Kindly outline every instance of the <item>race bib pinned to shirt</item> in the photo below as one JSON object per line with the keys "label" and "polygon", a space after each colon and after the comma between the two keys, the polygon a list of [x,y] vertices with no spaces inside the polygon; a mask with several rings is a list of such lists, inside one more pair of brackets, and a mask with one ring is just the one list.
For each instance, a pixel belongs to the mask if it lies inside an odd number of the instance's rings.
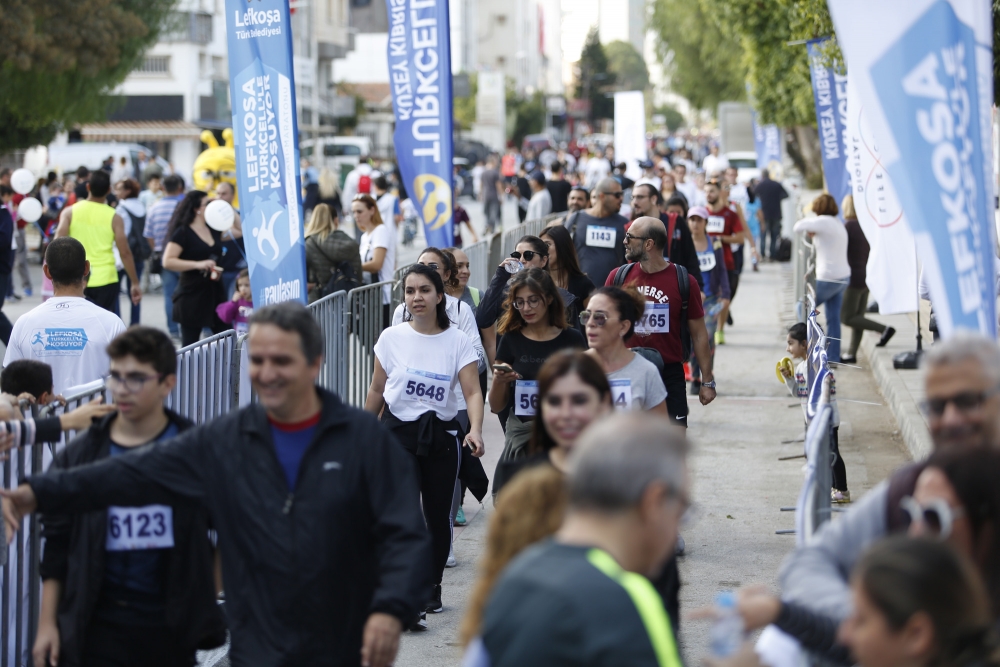
{"label": "race bib pinned to shirt", "polygon": [[451,377],[447,375],[437,374],[407,367],[406,376],[406,384],[403,398],[408,401],[439,408],[446,408],[449,394],[451,390]]}
{"label": "race bib pinned to shirt", "polygon": [[715,215],[709,215],[706,227],[706,232],[710,234],[723,234],[725,229],[725,219],[723,216]]}
{"label": "race bib pinned to shirt", "polygon": [[635,333],[639,335],[650,335],[656,333],[669,333],[669,326],[670,322],[669,311],[669,303],[656,303],[647,301],[643,316],[634,326]]}
{"label": "race bib pinned to shirt", "polygon": [[174,544],[172,517],[172,507],[164,505],[150,505],[142,507],[124,507],[112,506],[108,508],[105,547],[107,551],[127,551],[172,548]]}
{"label": "race bib pinned to shirt", "polygon": [[605,248],[614,248],[616,239],[616,230],[612,227],[608,227],[591,225],[587,227],[586,245],[590,247]]}
{"label": "race bib pinned to shirt", "polygon": [[515,399],[515,415],[522,417],[532,417],[536,415],[538,406],[539,396],[538,381],[518,380],[515,383],[514,401]]}
{"label": "race bib pinned to shirt", "polygon": [[627,410],[632,408],[632,398],[631,379],[617,379],[609,381],[613,405],[617,409]]}
{"label": "race bib pinned to shirt", "polygon": [[701,252],[697,253],[700,271],[703,273],[711,272],[716,266],[716,258],[714,250],[710,250],[703,253]]}

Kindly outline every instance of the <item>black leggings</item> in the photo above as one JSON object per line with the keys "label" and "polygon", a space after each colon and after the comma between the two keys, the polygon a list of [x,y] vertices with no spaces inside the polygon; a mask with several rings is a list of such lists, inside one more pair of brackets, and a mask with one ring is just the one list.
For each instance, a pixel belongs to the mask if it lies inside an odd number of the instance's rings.
{"label": "black leggings", "polygon": [[177,647],[177,640],[167,628],[156,627],[126,626],[95,618],[88,626],[81,663],[85,667],[129,667],[139,664],[150,667],[188,667],[195,665],[195,656],[193,651],[187,652]]}
{"label": "black leggings", "polygon": [[435,454],[427,456],[419,456],[412,454],[418,468],[422,505],[425,521],[432,540],[432,571],[435,584],[440,584],[451,547],[453,526],[451,513],[456,481],[459,469],[460,455],[457,438],[451,437],[447,447]]}
{"label": "black leggings", "polygon": [[831,435],[831,453],[833,454],[832,481],[833,488],[841,492],[848,491],[846,471],[846,467],[839,450],[839,427],[833,427]]}
{"label": "black leggings", "polygon": [[180,324],[182,343],[183,347],[197,343],[200,339],[203,328],[209,328],[213,334],[221,333],[231,328],[222,323],[216,318],[213,326],[207,327],[200,325],[192,325]]}

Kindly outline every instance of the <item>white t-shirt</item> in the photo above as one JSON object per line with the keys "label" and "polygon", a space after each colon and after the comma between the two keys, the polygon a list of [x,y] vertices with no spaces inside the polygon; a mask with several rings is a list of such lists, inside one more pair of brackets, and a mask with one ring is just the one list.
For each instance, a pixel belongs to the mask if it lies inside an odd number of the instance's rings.
{"label": "white t-shirt", "polygon": [[607,375],[612,391],[612,399],[615,409],[648,410],[658,405],[666,399],[667,393],[660,375],[655,365],[636,352],[632,361],[622,368]]}
{"label": "white t-shirt", "polygon": [[848,236],[844,224],[838,219],[831,216],[823,215],[804,219],[795,223],[794,232],[815,233],[814,242],[816,249],[816,280],[831,281],[836,282],[849,280],[851,272],[847,259]]}
{"label": "white t-shirt", "polygon": [[[360,245],[360,254],[362,263],[372,261],[375,249],[380,248],[386,248],[386,254],[381,269],[371,282],[389,281],[393,279],[395,268],[396,245],[393,228],[383,223],[370,232],[366,232],[362,235]],[[383,304],[391,303],[391,289],[388,285],[383,288]]]}
{"label": "white t-shirt", "polygon": [[383,223],[389,223],[393,228],[395,225],[395,217],[399,203],[398,197],[390,192],[386,192],[377,199],[377,204]]}
{"label": "white t-shirt", "polygon": [[458,410],[458,393],[462,391],[459,381],[459,371],[469,365],[478,363],[478,357],[468,337],[453,326],[436,335],[426,335],[416,332],[409,323],[384,329],[374,348],[375,355],[388,376],[383,395],[389,410],[402,421],[417,421],[424,412],[433,410],[443,422],[454,419]]}
{"label": "white t-shirt", "polygon": [[585,170],[585,180],[587,188],[591,190],[603,179],[609,176],[611,172],[611,166],[609,161],[602,157],[592,157],[587,162]]}
{"label": "white t-shirt", "polygon": [[696,194],[698,192],[697,185],[692,181],[687,180],[683,183],[677,182],[675,184],[676,190],[682,193],[688,201],[689,207],[692,207],[699,204],[695,204]]}
{"label": "white t-shirt", "polygon": [[106,346],[126,328],[122,320],[112,313],[80,297],[53,297],[18,318],[14,325],[3,363],[4,367],[16,360],[32,359],[49,364],[52,368],[54,393],[68,396],[73,388],[93,382],[107,375],[110,361],[106,351]]}
{"label": "white t-shirt", "polygon": [[703,168],[707,176],[712,176],[722,172],[729,167],[728,159],[723,156],[716,156],[710,154],[703,159]]}

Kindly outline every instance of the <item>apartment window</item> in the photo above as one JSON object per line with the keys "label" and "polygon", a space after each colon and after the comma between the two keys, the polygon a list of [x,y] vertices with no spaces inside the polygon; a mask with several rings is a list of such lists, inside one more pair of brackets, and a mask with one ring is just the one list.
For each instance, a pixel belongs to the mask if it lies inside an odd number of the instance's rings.
{"label": "apartment window", "polygon": [[146,56],[140,64],[134,71],[137,74],[153,76],[169,76],[170,72],[170,56]]}
{"label": "apartment window", "polygon": [[192,13],[191,29],[192,41],[199,44],[209,44],[212,40],[212,15],[205,13]]}

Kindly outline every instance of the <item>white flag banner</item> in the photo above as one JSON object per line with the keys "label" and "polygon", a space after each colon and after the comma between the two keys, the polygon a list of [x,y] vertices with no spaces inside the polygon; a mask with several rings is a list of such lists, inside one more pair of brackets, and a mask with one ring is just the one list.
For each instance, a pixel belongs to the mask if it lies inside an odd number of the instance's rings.
{"label": "white flag banner", "polygon": [[626,164],[626,176],[633,180],[639,179],[642,173],[639,162],[647,159],[644,95],[642,91],[614,92],[614,134],[615,162]]}
{"label": "white flag banner", "polygon": [[874,135],[865,119],[863,106],[852,83],[853,79],[849,78],[847,89],[847,160],[851,183],[851,190],[858,219],[871,248],[866,270],[868,287],[878,304],[880,314],[893,314],[917,311],[918,306],[917,286],[918,274],[915,241],[888,174],[883,166]]}
{"label": "white flag banner", "polygon": [[930,291],[941,335],[946,337],[959,328],[975,330],[996,337],[995,233],[992,179],[991,106],[993,97],[992,18],[990,0],[828,0],[837,35],[848,65],[848,73],[878,146],[881,164],[887,169],[916,241],[918,253]]}

